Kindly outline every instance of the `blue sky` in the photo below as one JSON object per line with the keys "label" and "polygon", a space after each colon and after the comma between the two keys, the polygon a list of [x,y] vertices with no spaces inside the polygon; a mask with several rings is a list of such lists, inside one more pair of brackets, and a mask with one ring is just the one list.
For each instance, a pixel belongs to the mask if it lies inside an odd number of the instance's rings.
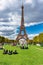
{"label": "blue sky", "polygon": [[[18,32],[16,31],[20,30],[17,28],[20,27],[21,19],[21,10],[22,0],[0,0],[0,35],[3,36],[13,39],[15,39],[17,36]],[[26,23],[24,23],[26,30],[27,33],[29,38],[31,39],[35,36],[42,32],[43,32],[43,0],[23,0],[24,6],[24,22]],[[7,5],[6,6],[6,4],[7,4]]]}

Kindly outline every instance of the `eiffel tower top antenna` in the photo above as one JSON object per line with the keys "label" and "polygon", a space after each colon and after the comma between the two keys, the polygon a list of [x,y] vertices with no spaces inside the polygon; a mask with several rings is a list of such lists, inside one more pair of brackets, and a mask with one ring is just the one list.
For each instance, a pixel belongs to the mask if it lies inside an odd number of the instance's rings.
{"label": "eiffel tower top antenna", "polygon": [[22,0],[21,2],[21,6],[24,6],[24,1]]}
{"label": "eiffel tower top antenna", "polygon": [[21,26],[24,25],[24,11],[23,0],[22,1],[22,6],[21,7],[22,11],[21,22]]}
{"label": "eiffel tower top antenna", "polygon": [[22,1],[22,7],[23,5],[23,0]]}

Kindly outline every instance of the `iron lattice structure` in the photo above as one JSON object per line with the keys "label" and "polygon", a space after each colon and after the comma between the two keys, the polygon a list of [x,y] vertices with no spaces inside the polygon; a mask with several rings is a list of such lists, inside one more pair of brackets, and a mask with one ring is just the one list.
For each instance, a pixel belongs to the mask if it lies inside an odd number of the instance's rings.
{"label": "iron lattice structure", "polygon": [[[17,40],[23,39],[22,38],[27,40],[28,38],[28,36],[27,36],[24,24],[24,6],[22,5],[21,9],[22,7],[22,13],[21,22],[20,31],[16,39]],[[22,33],[23,33],[23,34],[22,35]]]}

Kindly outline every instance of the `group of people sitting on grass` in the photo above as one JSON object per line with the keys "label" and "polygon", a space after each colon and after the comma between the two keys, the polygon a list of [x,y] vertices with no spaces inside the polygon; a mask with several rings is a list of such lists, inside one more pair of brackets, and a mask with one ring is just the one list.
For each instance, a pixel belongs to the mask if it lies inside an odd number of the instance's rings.
{"label": "group of people sitting on grass", "polygon": [[23,47],[25,46],[19,48],[23,49],[28,49],[28,47]]}
{"label": "group of people sitting on grass", "polygon": [[18,54],[17,50],[14,51],[10,50],[5,50],[4,48],[3,53],[4,54],[9,54],[10,55],[14,54]]}
{"label": "group of people sitting on grass", "polygon": [[21,49],[28,49],[28,45],[27,47],[23,46],[20,46]]}

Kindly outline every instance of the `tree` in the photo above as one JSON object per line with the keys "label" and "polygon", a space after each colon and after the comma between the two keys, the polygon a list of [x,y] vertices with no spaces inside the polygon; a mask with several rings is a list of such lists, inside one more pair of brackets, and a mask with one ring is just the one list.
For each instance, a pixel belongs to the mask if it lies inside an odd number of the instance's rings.
{"label": "tree", "polygon": [[40,43],[43,43],[43,33],[40,33],[39,35],[39,39]]}
{"label": "tree", "polygon": [[29,44],[32,44],[33,42],[33,40],[29,40]]}
{"label": "tree", "polygon": [[35,36],[33,39],[33,42],[34,44],[39,43],[39,36]]}

